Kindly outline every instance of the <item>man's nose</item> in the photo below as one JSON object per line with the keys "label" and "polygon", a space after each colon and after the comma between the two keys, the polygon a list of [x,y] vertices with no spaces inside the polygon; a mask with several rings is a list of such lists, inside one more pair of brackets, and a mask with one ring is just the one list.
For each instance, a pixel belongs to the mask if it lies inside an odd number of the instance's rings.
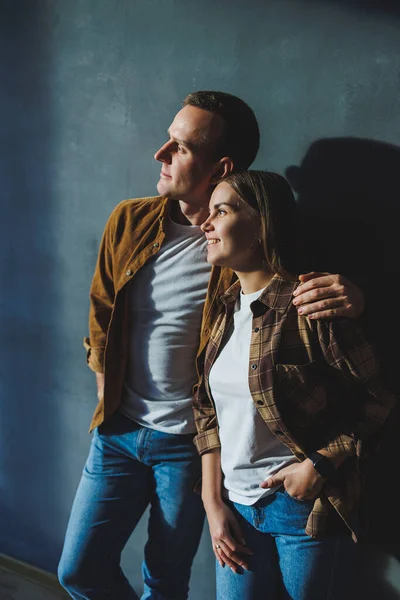
{"label": "man's nose", "polygon": [[170,149],[170,141],[168,141],[156,152],[154,156],[155,160],[162,162],[169,163],[170,163],[171,158]]}

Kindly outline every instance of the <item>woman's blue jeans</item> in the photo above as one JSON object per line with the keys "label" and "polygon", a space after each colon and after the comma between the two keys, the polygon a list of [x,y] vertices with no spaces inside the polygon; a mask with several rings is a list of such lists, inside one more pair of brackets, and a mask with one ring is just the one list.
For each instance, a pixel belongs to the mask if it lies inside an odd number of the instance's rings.
{"label": "woman's blue jeans", "polygon": [[201,465],[191,435],[171,435],[140,426],[118,412],[94,432],[91,447],[73,505],[58,573],[60,581],[74,600],[139,600],[122,571],[120,565],[121,552],[147,506],[150,504],[148,539],[145,547],[143,567],[144,589],[142,600],[186,600],[188,593],[191,565],[199,544],[204,520],[204,514],[201,498],[193,489],[201,474]]}
{"label": "woman's blue jeans", "polygon": [[216,562],[217,578],[217,600],[343,600],[348,590],[348,576],[355,545],[350,536],[346,532],[334,533],[318,540],[305,535],[305,527],[313,503],[308,501],[299,501],[291,497],[283,489],[259,501],[251,507],[235,503],[228,503],[237,518],[248,547],[254,552],[249,559],[249,571],[241,570],[240,574],[235,574],[227,567],[222,567]]}

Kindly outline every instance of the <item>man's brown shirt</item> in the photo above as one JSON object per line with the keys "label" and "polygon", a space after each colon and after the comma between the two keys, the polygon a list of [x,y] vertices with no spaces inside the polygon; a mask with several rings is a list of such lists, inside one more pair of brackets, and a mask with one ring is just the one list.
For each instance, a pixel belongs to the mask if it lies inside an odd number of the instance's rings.
{"label": "man's brown shirt", "polygon": [[[99,425],[120,407],[128,355],[128,302],[127,285],[135,276],[138,271],[162,246],[165,236],[165,219],[168,212],[170,200],[158,196],[123,201],[114,209],[106,225],[100,247],[90,293],[89,336],[84,341],[89,366],[93,371],[104,374],[104,396],[100,399],[93,416],[91,430]],[[221,306],[219,298],[229,286],[234,278],[231,270],[212,268],[204,310],[202,325],[199,335],[199,344],[198,355],[200,356],[209,338],[211,327]]]}

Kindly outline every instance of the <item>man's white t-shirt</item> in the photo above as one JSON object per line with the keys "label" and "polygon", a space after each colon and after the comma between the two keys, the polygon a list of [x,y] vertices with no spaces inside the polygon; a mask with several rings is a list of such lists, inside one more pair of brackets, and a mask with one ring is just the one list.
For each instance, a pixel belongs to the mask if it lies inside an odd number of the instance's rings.
{"label": "man's white t-shirt", "polygon": [[203,309],[211,268],[207,261],[207,242],[200,227],[177,224],[166,218],[166,237],[158,253],[143,266],[129,285],[129,329],[130,337],[129,360],[125,381],[121,411],[141,425],[169,433],[179,434],[196,433],[192,405],[192,388],[197,380],[195,361],[200,339],[199,335]]}

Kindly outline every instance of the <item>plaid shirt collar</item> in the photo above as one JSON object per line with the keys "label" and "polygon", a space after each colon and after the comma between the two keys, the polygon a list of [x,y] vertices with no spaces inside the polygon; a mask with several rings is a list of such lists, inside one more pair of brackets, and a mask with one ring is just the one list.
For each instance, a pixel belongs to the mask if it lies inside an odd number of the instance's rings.
{"label": "plaid shirt collar", "polygon": [[[261,294],[258,299],[251,304],[251,308],[254,316],[260,316],[265,313],[267,309],[272,309],[278,312],[284,313],[287,309],[293,297],[293,292],[300,283],[296,280],[285,280],[276,274]],[[240,281],[233,283],[221,298],[222,302],[227,306],[236,302],[241,290]]]}

